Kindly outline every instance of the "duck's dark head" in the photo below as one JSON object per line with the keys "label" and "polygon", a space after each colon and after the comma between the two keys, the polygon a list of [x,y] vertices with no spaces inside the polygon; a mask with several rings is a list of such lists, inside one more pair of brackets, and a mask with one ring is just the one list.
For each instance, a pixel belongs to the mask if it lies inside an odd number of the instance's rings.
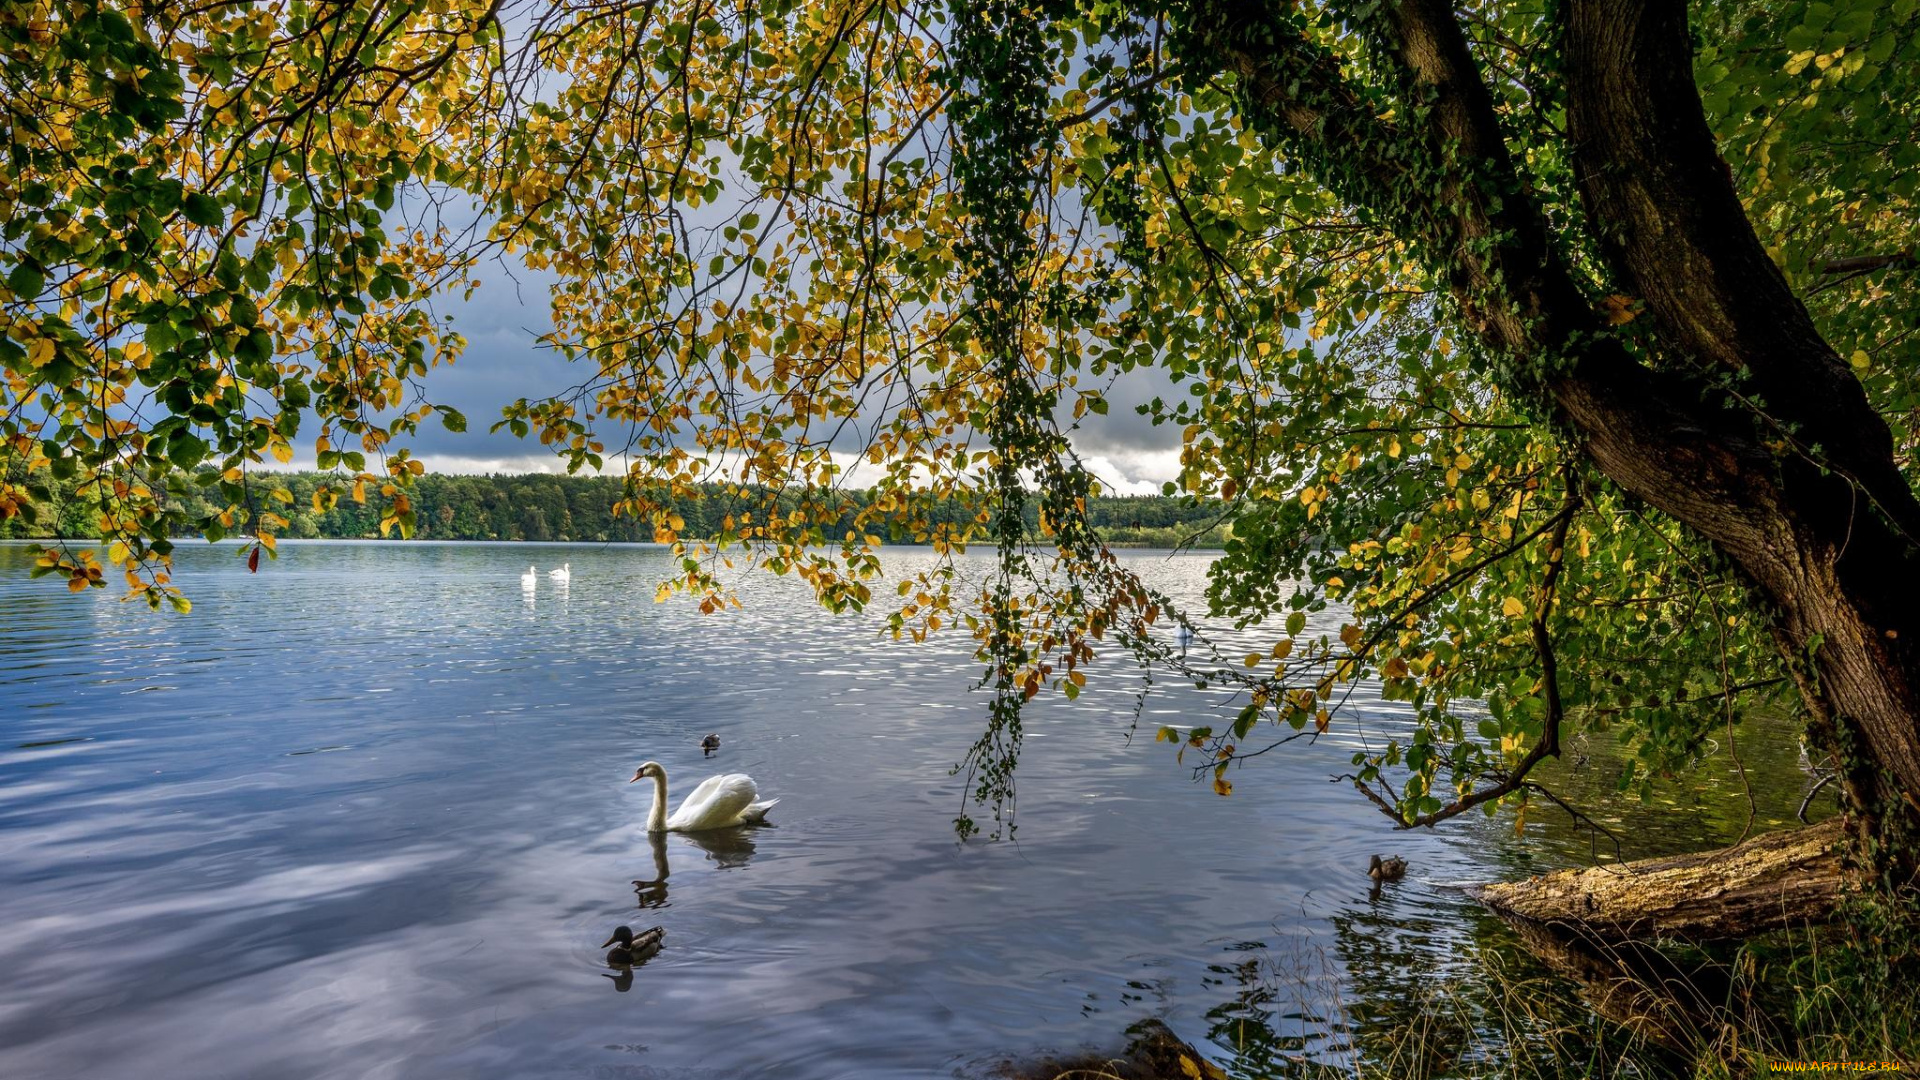
{"label": "duck's dark head", "polygon": [[623,925],[616,928],[607,941],[603,942],[602,949],[611,946],[617,942],[624,947],[630,947],[633,941],[633,933],[628,926]]}

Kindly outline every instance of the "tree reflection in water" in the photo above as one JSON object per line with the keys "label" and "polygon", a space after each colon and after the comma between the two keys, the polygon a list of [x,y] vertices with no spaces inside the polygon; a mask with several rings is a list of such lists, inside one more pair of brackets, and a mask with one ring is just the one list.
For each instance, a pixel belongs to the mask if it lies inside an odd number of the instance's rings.
{"label": "tree reflection in water", "polygon": [[1209,967],[1209,983],[1230,990],[1232,996],[1206,1013],[1208,1042],[1220,1053],[1219,1064],[1235,1080],[1370,1078],[1401,1080],[1574,1074],[1619,1077],[1684,1075],[1684,1061],[1595,1014],[1566,980],[1556,977],[1526,953],[1511,929],[1489,914],[1472,909],[1425,917],[1388,905],[1335,916],[1333,952],[1301,946],[1288,956],[1257,941],[1229,946],[1241,956]]}

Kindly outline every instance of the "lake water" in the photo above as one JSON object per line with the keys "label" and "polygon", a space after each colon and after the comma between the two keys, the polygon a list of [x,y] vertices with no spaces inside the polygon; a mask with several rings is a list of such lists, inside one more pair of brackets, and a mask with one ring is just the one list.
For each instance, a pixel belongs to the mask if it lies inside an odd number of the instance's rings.
{"label": "lake water", "polygon": [[[1219,723],[1216,694],[1162,682],[1129,741],[1140,677],[1120,656],[1097,665],[1079,702],[1037,701],[1019,774],[1018,843],[956,842],[950,822],[962,805],[953,766],[982,725],[970,640],[956,634],[919,647],[880,636],[878,615],[827,616],[791,581],[743,578],[744,609],[713,616],[651,598],[671,559],[659,549],[587,545],[291,543],[255,576],[228,547],[181,546],[177,579],[196,602],[191,616],[160,615],[27,578],[24,546],[0,546],[0,1077],[35,1078],[923,1077],[968,1074],[1004,1055],[1116,1043],[1127,1024],[1156,1015],[1240,1073],[1276,1067],[1274,1053],[1339,1054],[1323,1020],[1336,1009],[1388,1014],[1402,979],[1379,964],[1453,965],[1502,944],[1491,922],[1443,885],[1584,859],[1588,840],[1568,830],[1517,841],[1507,821],[1467,821],[1437,833],[1401,834],[1344,785],[1329,782],[1362,732],[1376,738],[1400,721],[1363,702],[1314,748],[1297,744],[1237,773],[1231,799],[1195,782],[1151,736],[1159,723]],[[779,805],[763,830],[652,842],[643,830],[651,786],[625,782],[646,758],[667,766],[673,802],[711,772],[747,771]],[[600,942],[620,924],[666,927],[666,948],[625,981],[602,965]],[[1139,552],[1124,556],[1161,589],[1196,601],[1208,558]],[[1696,846],[1718,818],[1678,807],[1664,831],[1636,833],[1650,849]],[[1409,880],[1370,900],[1364,864],[1376,850],[1409,858]],[[888,567],[910,570],[928,556],[894,550]],[[558,590],[543,572],[565,560],[573,582]],[[543,570],[531,599],[518,578],[531,561]],[[696,745],[711,730],[724,744],[710,761]]]}

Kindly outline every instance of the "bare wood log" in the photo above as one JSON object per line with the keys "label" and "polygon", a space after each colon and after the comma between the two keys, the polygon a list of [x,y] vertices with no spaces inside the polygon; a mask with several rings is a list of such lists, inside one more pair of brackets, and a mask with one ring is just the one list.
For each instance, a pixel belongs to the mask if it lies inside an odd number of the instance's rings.
{"label": "bare wood log", "polygon": [[1829,921],[1852,877],[1838,850],[1844,835],[1840,818],[1811,827],[1770,833],[1722,850],[1581,870],[1562,871],[1522,881],[1483,885],[1469,889],[1468,894],[1495,911],[1540,923],[1569,925],[1583,935],[1605,942],[1671,937],[1695,941],[1739,939],[1777,928]]}

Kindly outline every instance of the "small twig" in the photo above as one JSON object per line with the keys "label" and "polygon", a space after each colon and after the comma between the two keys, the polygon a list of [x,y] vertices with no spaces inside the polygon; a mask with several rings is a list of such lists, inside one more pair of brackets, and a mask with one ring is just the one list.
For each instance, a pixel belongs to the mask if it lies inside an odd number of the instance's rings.
{"label": "small twig", "polygon": [[1600,834],[1605,834],[1612,844],[1616,862],[1623,861],[1621,840],[1614,832],[1566,802],[1539,782],[1526,782],[1525,788],[1544,797],[1569,814],[1577,824],[1585,825],[1590,831],[1590,853],[1596,866],[1611,869],[1599,862],[1592,838]]}
{"label": "small twig", "polygon": [[1807,811],[1813,799],[1824,787],[1835,779],[1836,773],[1829,773],[1820,777],[1814,784],[1803,799],[1796,813],[1797,819],[1803,824],[1807,824]]}

